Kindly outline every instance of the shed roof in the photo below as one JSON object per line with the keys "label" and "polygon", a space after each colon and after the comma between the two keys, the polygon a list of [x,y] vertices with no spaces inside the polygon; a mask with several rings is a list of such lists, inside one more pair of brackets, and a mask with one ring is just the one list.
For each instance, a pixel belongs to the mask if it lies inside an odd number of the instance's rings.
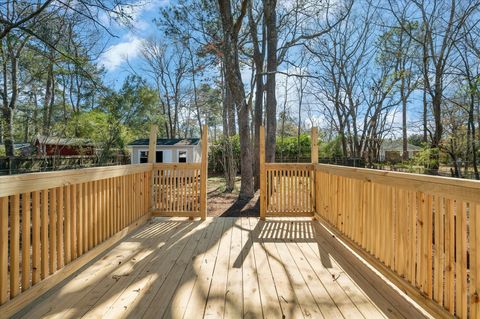
{"label": "shed roof", "polygon": [[[200,140],[199,138],[174,139],[158,138],[157,141],[156,145],[159,146],[191,146],[198,145]],[[146,139],[138,139],[128,144],[130,146],[148,146],[149,144],[149,140],[148,138]]]}
{"label": "shed roof", "polygon": [[[381,149],[384,151],[403,151],[403,142],[400,140],[385,140],[382,144]],[[407,146],[407,150],[410,151],[418,151],[422,149],[421,147],[408,143]]]}
{"label": "shed roof", "polygon": [[38,135],[36,138],[36,142],[41,143],[39,144],[56,145],[77,146],[95,146],[95,145],[92,141],[88,139],[78,138],[68,138],[53,136],[48,136]]}

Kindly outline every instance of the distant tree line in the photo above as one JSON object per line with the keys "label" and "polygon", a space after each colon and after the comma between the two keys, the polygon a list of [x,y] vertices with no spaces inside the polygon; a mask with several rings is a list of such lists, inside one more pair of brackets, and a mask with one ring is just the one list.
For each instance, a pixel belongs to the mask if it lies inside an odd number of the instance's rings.
{"label": "distant tree line", "polygon": [[[376,163],[382,143],[387,139],[401,139],[405,155],[411,135],[418,134],[427,152],[432,174],[439,170],[442,161],[454,166],[454,172],[471,171],[479,179],[478,164],[480,133],[480,25],[480,1],[336,0],[277,1],[273,0],[179,0],[161,7],[155,19],[158,36],[143,40],[140,65],[117,91],[106,87],[102,81],[104,72],[96,63],[95,48],[99,48],[98,30],[103,30],[98,15],[102,12],[115,19],[129,20],[122,7],[127,3],[75,1],[62,5],[46,0],[33,4],[10,0],[2,6],[1,52],[2,74],[0,94],[3,100],[0,134],[8,155],[12,155],[12,142],[26,140],[38,132],[89,137],[105,143],[105,154],[112,148],[123,147],[129,137],[144,135],[151,123],[159,124],[161,135],[168,137],[200,136],[202,124],[209,124],[213,143],[218,145],[219,159],[227,181],[227,190],[233,190],[236,172],[241,171],[240,197],[249,198],[259,186],[259,131],[261,124],[266,126],[266,160],[273,161],[284,158],[284,153],[294,149],[300,158],[304,135],[312,125],[320,127],[324,147],[339,157],[361,158],[368,163]],[[284,148],[285,141],[296,142],[296,148]],[[85,17],[81,8],[97,8]],[[22,12],[20,16],[11,13]]]}

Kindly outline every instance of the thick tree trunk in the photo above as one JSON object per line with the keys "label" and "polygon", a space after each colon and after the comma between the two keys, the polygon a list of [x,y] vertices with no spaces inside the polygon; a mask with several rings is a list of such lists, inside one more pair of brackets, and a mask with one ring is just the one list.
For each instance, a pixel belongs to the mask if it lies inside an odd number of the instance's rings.
{"label": "thick tree trunk", "polygon": [[264,6],[267,40],[267,71],[266,94],[266,162],[275,162],[276,136],[276,127],[277,123],[276,112],[277,105],[276,96],[276,83],[277,61],[277,47],[278,41],[277,36],[276,13],[276,0],[264,0]]}
{"label": "thick tree trunk", "polygon": [[257,27],[258,27],[253,16],[252,4],[253,0],[249,0],[248,14],[249,20],[249,27],[252,40],[253,50],[253,59],[255,66],[255,96],[253,117],[254,121],[254,164],[253,168],[254,180],[254,187],[257,191],[260,187],[260,147],[259,149],[260,142],[259,138],[260,134],[260,130],[263,120],[263,88],[264,90],[263,75],[264,51],[265,35],[263,36],[262,43],[262,47],[260,50],[260,45],[258,37]]}
{"label": "thick tree trunk", "polygon": [[246,0],[242,1],[240,16],[237,21],[233,22],[230,0],[218,0],[221,16],[224,35],[224,44],[223,48],[226,68],[225,72],[226,78],[226,82],[231,91],[233,99],[238,110],[238,117],[240,144],[241,182],[241,187],[239,197],[241,199],[247,199],[253,197],[254,193],[253,180],[253,169],[252,160],[253,158],[250,135],[250,123],[248,107],[245,98],[244,86],[242,81],[238,53],[238,33],[244,16],[246,12]]}
{"label": "thick tree trunk", "polygon": [[441,91],[440,84],[436,84],[435,89],[435,94],[432,99],[432,108],[434,119],[434,131],[432,135],[431,147],[433,150],[433,164],[432,168],[434,174],[438,174],[438,170],[440,165],[440,156],[439,149],[443,133],[443,126],[441,116],[441,98],[442,94]]}
{"label": "thick tree trunk", "polygon": [[[230,127],[229,123],[228,110],[234,109],[234,104],[228,89],[228,85],[226,85],[222,80],[223,100],[223,136],[222,140],[223,148],[223,162],[224,174],[226,182],[225,192],[232,192],[235,187],[235,180],[237,171],[236,166],[236,162],[233,153],[232,141],[230,137],[230,133],[229,131]],[[223,75],[225,75],[225,69],[226,68],[222,67]]]}

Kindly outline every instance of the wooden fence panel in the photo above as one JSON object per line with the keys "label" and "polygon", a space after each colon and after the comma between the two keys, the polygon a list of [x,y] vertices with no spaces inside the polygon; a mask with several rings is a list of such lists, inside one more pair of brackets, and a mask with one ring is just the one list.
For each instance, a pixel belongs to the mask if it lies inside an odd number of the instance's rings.
{"label": "wooden fence panel", "polygon": [[[0,177],[0,304],[11,302],[22,293],[31,289],[87,252],[108,239],[123,228],[150,214],[150,207],[139,203],[149,203],[149,193],[144,191],[150,188],[151,165],[145,164],[138,166],[88,169],[47,173],[38,173],[15,176]],[[122,227],[118,227],[114,222],[119,218],[123,220]],[[128,180],[128,184],[120,184],[120,180]],[[84,176],[78,176],[79,171],[83,171]],[[105,171],[106,178],[102,178],[102,171]],[[120,193],[125,196],[111,196]],[[122,207],[114,211],[113,207]],[[90,179],[86,178],[90,172]]]}
{"label": "wooden fence panel", "polygon": [[480,283],[479,276],[480,263],[479,252],[479,230],[480,182],[402,173],[396,173],[319,164],[316,168],[317,198],[316,214],[322,219],[328,222],[354,243],[373,256],[406,284],[411,286],[423,298],[460,318],[479,318],[479,306]]}
{"label": "wooden fence panel", "polygon": [[313,216],[315,204],[315,186],[314,181],[315,177],[314,164],[269,163],[265,163],[266,185],[264,190],[266,195],[265,201],[266,205],[266,216]]}
{"label": "wooden fence panel", "polygon": [[153,169],[153,209],[152,214],[160,216],[179,216],[200,217],[201,183],[201,163],[189,163],[165,164],[154,164]]}

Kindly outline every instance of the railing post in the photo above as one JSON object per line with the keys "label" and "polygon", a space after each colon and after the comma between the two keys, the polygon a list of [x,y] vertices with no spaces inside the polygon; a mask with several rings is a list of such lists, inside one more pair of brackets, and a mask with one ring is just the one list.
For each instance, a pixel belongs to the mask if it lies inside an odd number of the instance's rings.
{"label": "railing post", "polygon": [[312,197],[312,202],[314,206],[314,217],[315,219],[315,213],[319,212],[318,211],[319,205],[319,192],[320,184],[318,183],[317,174],[318,154],[318,127],[312,127],[311,132],[311,162],[314,168],[312,174]]}
{"label": "railing post", "polygon": [[151,127],[149,141],[148,164],[149,163],[155,163],[156,149],[156,143],[157,139],[158,127],[157,125],[152,125]]}
{"label": "railing post", "polygon": [[152,125],[151,127],[149,139],[149,140],[148,163],[152,164],[151,176],[150,181],[150,212],[154,210],[155,206],[155,202],[154,175],[154,171],[153,164],[155,163],[156,159],[156,150],[158,127],[157,125]]}
{"label": "railing post", "polygon": [[318,128],[316,127],[312,127],[311,132],[311,163],[313,164],[317,164],[318,162]]}
{"label": "railing post", "polygon": [[261,126],[260,129],[259,143],[260,159],[260,219],[265,221],[266,215],[266,187],[265,154],[265,131],[263,126]]}
{"label": "railing post", "polygon": [[207,190],[208,168],[208,125],[203,125],[203,131],[201,143],[201,159],[200,182],[200,216],[202,220],[205,220],[207,216]]}

